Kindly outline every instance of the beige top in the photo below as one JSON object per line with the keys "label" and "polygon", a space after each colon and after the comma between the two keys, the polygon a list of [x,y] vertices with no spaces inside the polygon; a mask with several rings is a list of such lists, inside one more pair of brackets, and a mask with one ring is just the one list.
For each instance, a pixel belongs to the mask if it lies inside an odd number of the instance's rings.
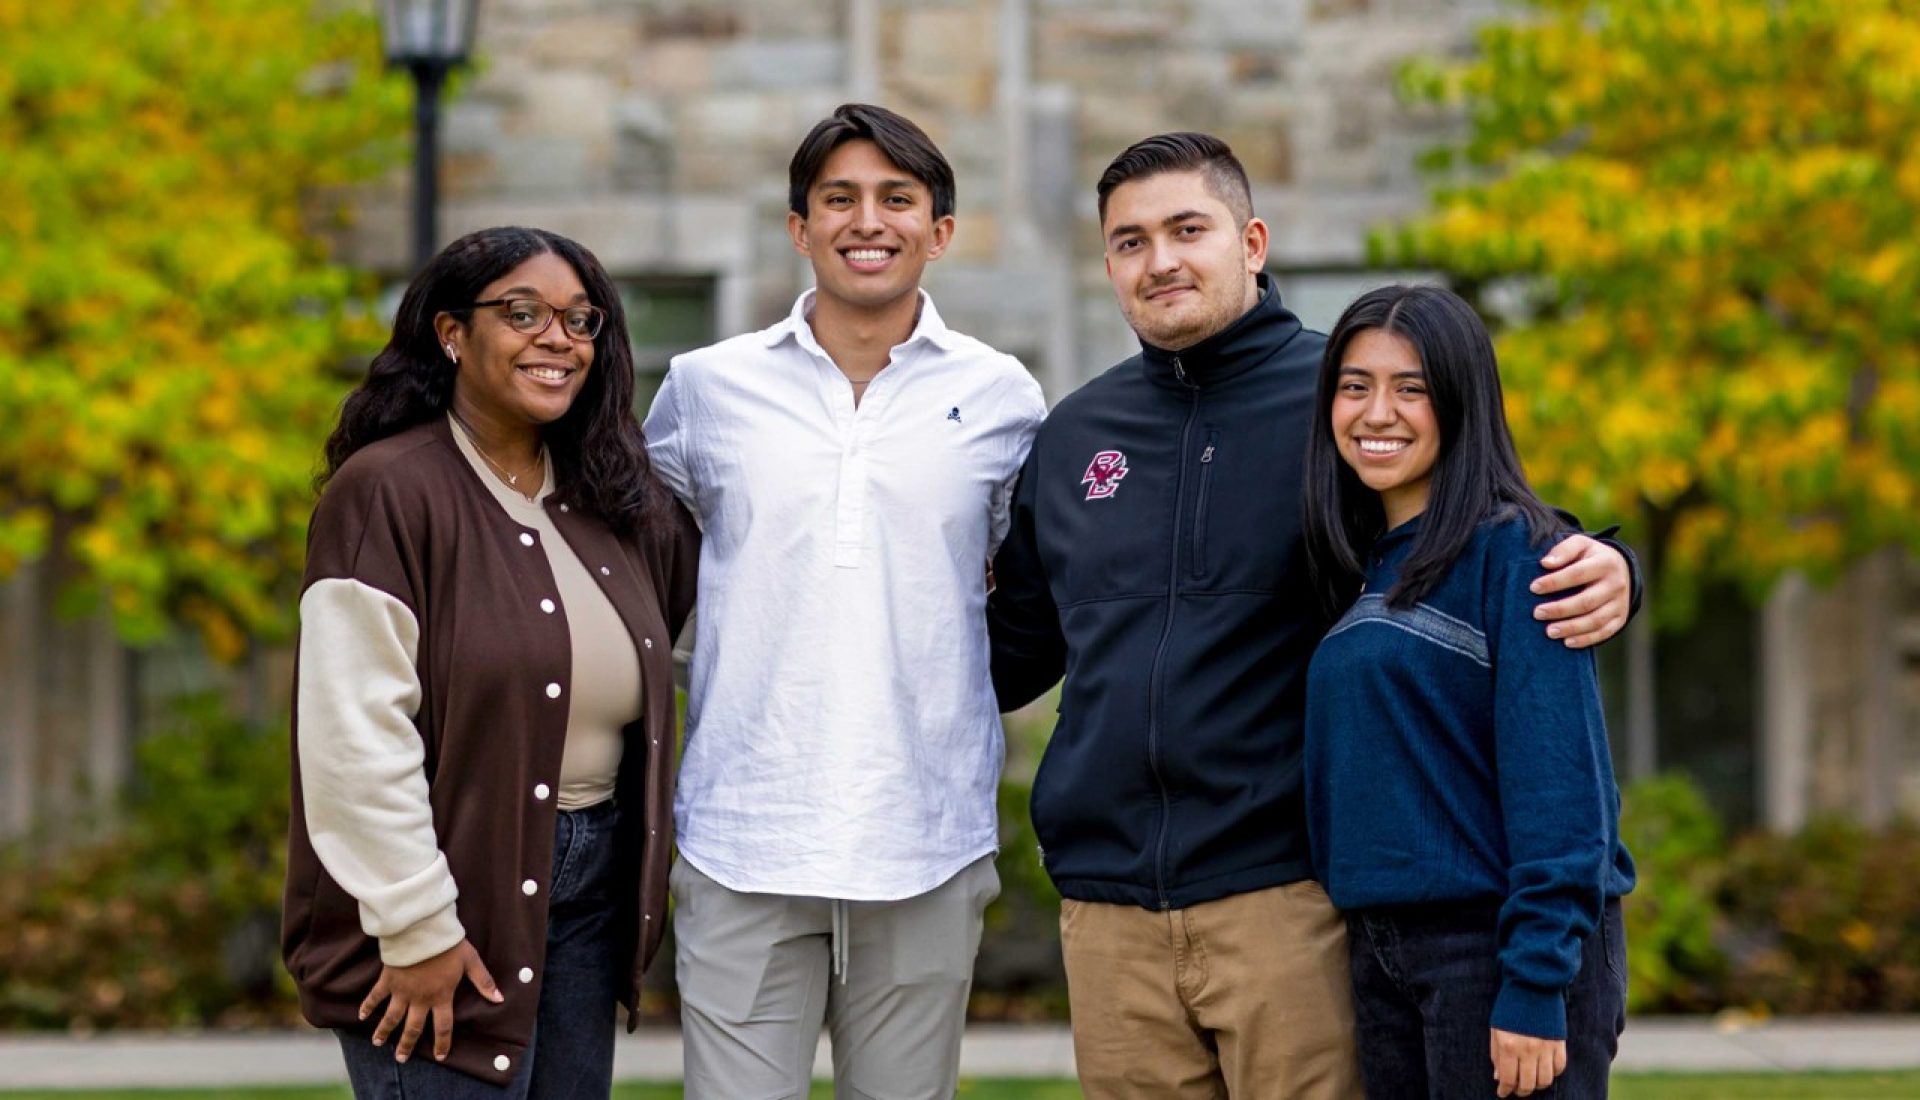
{"label": "beige top", "polygon": [[538,531],[561,599],[554,612],[565,614],[571,640],[573,683],[557,804],[561,810],[576,810],[605,801],[613,796],[624,746],[623,728],[643,714],[639,659],[631,637],[611,603],[546,514],[544,500],[553,490],[551,461],[544,462],[545,480],[532,501],[508,486],[486,462],[458,421],[452,421],[453,435],[462,452],[499,503],[519,523]]}

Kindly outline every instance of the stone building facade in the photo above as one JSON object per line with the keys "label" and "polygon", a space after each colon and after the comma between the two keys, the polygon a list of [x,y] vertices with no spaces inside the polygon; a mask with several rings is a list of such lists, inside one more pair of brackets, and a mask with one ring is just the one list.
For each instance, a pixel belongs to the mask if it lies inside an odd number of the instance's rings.
{"label": "stone building facade", "polygon": [[[917,119],[945,149],[958,174],[958,232],[950,254],[930,267],[927,282],[949,324],[1020,356],[1055,399],[1135,349],[1104,277],[1092,184],[1112,156],[1135,139],[1168,129],[1206,129],[1231,143],[1253,177],[1256,210],[1274,229],[1269,268],[1289,305],[1323,329],[1359,290],[1405,275],[1368,269],[1365,242],[1370,228],[1421,209],[1427,193],[1414,159],[1456,123],[1441,112],[1403,107],[1393,93],[1395,69],[1408,56],[1468,50],[1475,24],[1502,11],[1495,0],[481,0],[477,69],[460,78],[444,114],[441,240],[495,223],[543,225],[589,244],[626,289],[641,366],[658,377],[671,353],[773,322],[811,279],[785,234],[787,158],[810,125],[846,100],[878,101]],[[1698,738],[1687,700],[1741,691],[1736,727],[1718,731],[1755,821],[1788,827],[1817,811],[1920,812],[1920,570],[1894,559],[1825,592],[1789,582],[1767,607],[1709,641],[1745,671],[1723,690],[1682,683],[1663,732],[1674,761]],[[206,679],[162,654],[129,659],[100,625],[63,622],[52,610],[52,567],[23,571],[0,592],[0,840],[41,818],[100,800],[126,776],[128,742],[150,694]],[[403,283],[409,273],[408,174],[399,171],[359,196],[357,222],[336,231],[338,255]],[[256,672],[250,699],[265,714],[260,684],[285,678]],[[1729,721],[1708,705],[1700,722]]]}
{"label": "stone building facade", "polygon": [[[1464,48],[1471,25],[1495,5],[1471,0],[1161,0],[484,0],[480,21],[481,64],[446,110],[443,237],[502,221],[539,224],[583,240],[633,289],[643,345],[658,327],[663,347],[764,325],[784,314],[810,275],[786,238],[786,163],[811,124],[848,99],[881,102],[921,122],[952,159],[958,179],[958,232],[950,253],[930,269],[928,283],[949,322],[1022,357],[1056,397],[1133,348],[1103,274],[1092,184],[1110,158],[1132,141],[1164,129],[1205,129],[1227,139],[1256,184],[1256,208],[1274,227],[1273,270],[1318,323],[1330,323],[1362,275],[1367,228],[1418,208],[1425,193],[1412,164],[1446,120],[1398,106],[1392,93],[1395,65],[1411,54]],[[363,204],[364,219],[342,239],[347,258],[400,276],[407,264],[404,179],[399,176]]]}

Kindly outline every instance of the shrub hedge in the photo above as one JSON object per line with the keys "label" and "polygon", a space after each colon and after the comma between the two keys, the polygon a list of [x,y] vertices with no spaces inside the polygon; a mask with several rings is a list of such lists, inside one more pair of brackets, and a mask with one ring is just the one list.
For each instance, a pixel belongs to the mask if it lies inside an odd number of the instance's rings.
{"label": "shrub hedge", "polygon": [[288,754],[284,727],[250,725],[229,716],[214,696],[194,696],[177,702],[167,727],[144,739],[137,748],[138,780],[111,841],[74,845],[34,844],[0,855],[0,1027],[55,1028],[217,1026],[289,1022],[296,1019],[290,980],[278,962],[277,925],[289,807]]}

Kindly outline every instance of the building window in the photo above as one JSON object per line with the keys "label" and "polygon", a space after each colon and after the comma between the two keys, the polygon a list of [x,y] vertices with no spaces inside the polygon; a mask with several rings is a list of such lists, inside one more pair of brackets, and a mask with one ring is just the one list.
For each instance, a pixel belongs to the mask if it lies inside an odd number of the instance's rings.
{"label": "building window", "polygon": [[712,276],[642,275],[617,279],[627,313],[636,369],[635,409],[643,416],[651,404],[673,355],[712,343],[717,339],[716,281]]}

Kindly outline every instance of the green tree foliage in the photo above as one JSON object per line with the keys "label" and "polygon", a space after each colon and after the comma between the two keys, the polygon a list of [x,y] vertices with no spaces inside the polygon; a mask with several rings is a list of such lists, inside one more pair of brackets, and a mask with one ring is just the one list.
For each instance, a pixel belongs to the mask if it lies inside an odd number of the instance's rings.
{"label": "green tree foliage", "polygon": [[406,82],[381,78],[376,26],[368,10],[273,0],[41,0],[0,4],[0,465],[0,576],[55,551],[77,565],[76,595],[102,597],[128,639],[151,639],[172,619],[199,626],[217,653],[235,655],[248,635],[285,625],[287,579],[298,575],[316,456],[344,387],[340,369],[369,338],[365,280],[329,262],[312,229],[317,221],[345,217],[341,187],[396,162],[406,138]]}
{"label": "green tree foliage", "polygon": [[1727,575],[1760,590],[1786,568],[1828,575],[1858,555],[1894,542],[1920,548],[1920,158],[1920,1],[1854,0],[1841,4],[1743,0],[1529,0],[1520,19],[1486,26],[1472,60],[1414,64],[1402,75],[1412,99],[1464,108],[1468,122],[1461,140],[1432,159],[1444,179],[1431,214],[1375,238],[1380,258],[1447,269],[1491,306],[1502,289],[1513,322],[1498,338],[1510,415],[1533,477],[1548,498],[1588,516],[1630,517],[1645,559],[1660,571],[1667,612],[1686,613],[1704,576]]}

